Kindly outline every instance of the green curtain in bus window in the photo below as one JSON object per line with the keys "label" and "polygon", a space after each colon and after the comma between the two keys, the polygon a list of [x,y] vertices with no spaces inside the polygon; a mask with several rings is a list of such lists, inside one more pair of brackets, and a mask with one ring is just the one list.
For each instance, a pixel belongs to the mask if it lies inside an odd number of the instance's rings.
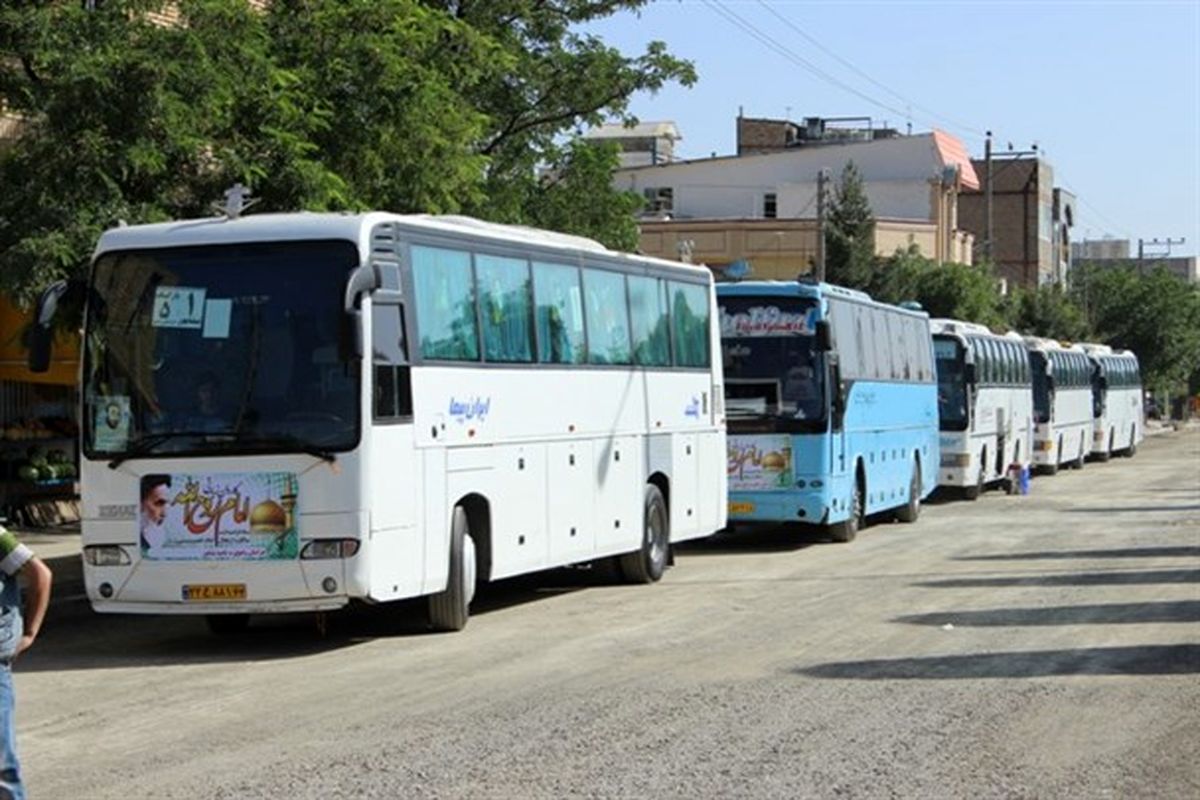
{"label": "green curtain in bus window", "polygon": [[676,366],[689,367],[709,367],[709,308],[707,286],[670,282],[672,334]]}
{"label": "green curtain in bus window", "polygon": [[598,364],[630,364],[631,360],[628,309],[625,293],[625,280],[622,274],[592,269],[584,269],[584,289],[588,351],[588,362]]}
{"label": "green curtain in bus window", "polygon": [[418,336],[422,357],[429,359],[478,361],[479,352],[474,287],[471,270],[470,255],[465,252],[415,245],[412,249],[412,268],[416,295]]}
{"label": "green curtain in bus window", "polygon": [[627,280],[633,340],[633,353],[634,363],[647,366],[670,366],[670,353],[668,320],[665,283],[660,279],[641,276],[629,276]]}
{"label": "green curtain in bus window", "polygon": [[526,260],[486,255],[476,255],[476,279],[478,287],[485,360],[492,362],[532,362],[533,356],[529,269]]}
{"label": "green curtain in bus window", "polygon": [[539,348],[538,360],[542,363],[583,363],[585,355],[585,348],[582,293],[578,268],[564,265],[534,262],[533,267],[534,292],[536,299],[536,319]]}

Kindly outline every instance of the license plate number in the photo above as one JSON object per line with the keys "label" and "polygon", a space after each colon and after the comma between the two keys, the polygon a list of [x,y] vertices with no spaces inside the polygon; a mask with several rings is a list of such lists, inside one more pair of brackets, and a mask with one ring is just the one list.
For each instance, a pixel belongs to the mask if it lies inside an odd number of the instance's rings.
{"label": "license plate number", "polygon": [[187,602],[224,601],[245,600],[247,595],[245,584],[194,584],[182,586],[182,599]]}
{"label": "license plate number", "polygon": [[738,513],[752,513],[755,509],[754,503],[750,502],[729,502],[728,507],[729,513],[737,514]]}

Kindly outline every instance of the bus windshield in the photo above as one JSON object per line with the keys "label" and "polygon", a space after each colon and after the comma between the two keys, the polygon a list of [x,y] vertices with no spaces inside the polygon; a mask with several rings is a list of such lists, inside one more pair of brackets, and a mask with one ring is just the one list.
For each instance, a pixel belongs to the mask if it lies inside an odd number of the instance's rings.
{"label": "bus windshield", "polygon": [[814,335],[816,312],[815,302],[798,298],[768,297],[752,298],[728,296],[719,299],[726,389],[726,407],[731,426],[736,427],[739,420],[766,423],[772,431],[811,431],[824,429],[826,417],[824,359],[817,349]]}
{"label": "bus windshield", "polygon": [[346,275],[358,262],[356,247],[349,241],[308,241],[111,252],[101,256],[94,265],[85,340],[85,452],[96,457],[273,452],[340,452],[356,446],[359,433],[358,366],[338,340],[344,334],[342,301]]}
{"label": "bus windshield", "polygon": [[938,384],[939,428],[944,431],[961,431],[966,429],[968,424],[968,389],[965,378],[964,347],[955,337],[933,336]]}

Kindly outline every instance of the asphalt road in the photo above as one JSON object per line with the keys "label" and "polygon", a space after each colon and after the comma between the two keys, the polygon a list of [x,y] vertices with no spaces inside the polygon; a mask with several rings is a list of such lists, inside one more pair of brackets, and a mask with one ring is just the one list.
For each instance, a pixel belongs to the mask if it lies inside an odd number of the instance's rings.
{"label": "asphalt road", "polygon": [[322,633],[310,617],[257,620],[246,637],[215,640],[198,619],[113,617],[58,612],[38,644],[17,666],[19,745],[32,798],[665,797],[1114,797],[1195,798],[1200,792],[1200,432],[1150,438],[1137,456],[1036,479],[1029,497],[989,493],[977,502],[943,501],[927,505],[918,524],[878,523],[849,545],[826,544],[810,534],[788,530],[710,540],[681,548],[674,567],[657,586],[618,587],[587,571],[563,570],[506,582],[488,590],[464,633],[426,634],[414,603],[332,615]]}

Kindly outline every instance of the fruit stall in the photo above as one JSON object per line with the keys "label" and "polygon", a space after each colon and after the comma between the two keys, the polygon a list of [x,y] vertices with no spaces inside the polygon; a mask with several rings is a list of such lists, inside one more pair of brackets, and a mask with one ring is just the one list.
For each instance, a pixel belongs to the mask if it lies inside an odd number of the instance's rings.
{"label": "fruit stall", "polygon": [[79,521],[78,446],[78,343],[73,337],[65,336],[56,341],[51,369],[43,374],[30,374],[25,365],[27,354],[21,338],[29,317],[0,297],[0,519],[18,527],[48,527],[74,523]]}

